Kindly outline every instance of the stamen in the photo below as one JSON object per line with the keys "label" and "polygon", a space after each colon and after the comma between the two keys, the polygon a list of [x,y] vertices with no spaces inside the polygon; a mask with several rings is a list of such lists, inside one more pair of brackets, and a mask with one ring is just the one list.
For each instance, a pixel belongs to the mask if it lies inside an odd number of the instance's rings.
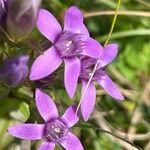
{"label": "stamen", "polygon": [[69,48],[70,46],[73,42],[71,41],[69,41],[64,45]]}
{"label": "stamen", "polygon": [[55,129],[54,127],[54,131],[57,133],[60,133],[61,129],[56,127]]}

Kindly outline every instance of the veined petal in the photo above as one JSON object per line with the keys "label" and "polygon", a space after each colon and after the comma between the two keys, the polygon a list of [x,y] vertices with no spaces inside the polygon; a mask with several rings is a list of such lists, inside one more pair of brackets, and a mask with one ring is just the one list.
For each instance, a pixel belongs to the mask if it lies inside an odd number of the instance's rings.
{"label": "veined petal", "polygon": [[36,89],[35,95],[36,103],[38,110],[41,115],[46,122],[50,120],[51,119],[58,117],[58,112],[55,104],[51,98],[50,97],[50,96],[38,89]]}
{"label": "veined petal", "polygon": [[37,22],[37,26],[40,32],[48,39],[52,42],[54,42],[55,41],[57,37],[62,31],[61,27],[53,15],[48,11],[44,9],[41,9],[39,13],[38,19]]}
{"label": "veined petal", "polygon": [[[86,92],[82,100],[81,107],[81,109],[82,115],[85,121],[87,121],[89,118],[94,108],[94,106],[96,98],[96,91],[95,87],[93,83],[90,83],[89,87],[88,87]],[[82,95],[87,85],[87,82],[82,80]]]}
{"label": "veined petal", "polygon": [[20,125],[16,125],[14,126],[9,128],[8,131],[11,135],[15,136],[15,137],[27,140],[34,140],[41,139],[43,135],[44,126],[46,125],[40,124],[18,124]]}
{"label": "veined petal", "polygon": [[124,98],[124,97],[121,93],[116,85],[111,79],[108,75],[104,75],[100,78],[102,79],[97,80],[97,81],[105,90],[109,95],[118,100],[123,100]]}
{"label": "veined petal", "polygon": [[64,25],[64,31],[68,31],[76,33],[80,33],[81,31],[82,28],[83,30],[83,16],[81,12],[77,7],[73,6],[71,7],[65,12]]}
{"label": "veined petal", "polygon": [[69,129],[71,127],[78,122],[79,118],[76,113],[76,106],[70,106],[66,111],[62,117],[61,116],[62,121],[66,124]]}
{"label": "veined petal", "polygon": [[110,63],[114,60],[117,55],[118,51],[118,45],[116,44],[107,44],[109,45],[105,45],[107,46],[105,47],[102,55],[100,59],[101,59],[101,67],[103,67]]}
{"label": "veined petal", "polygon": [[100,43],[95,40],[91,38],[90,38],[86,41],[85,42],[85,49],[81,54],[91,57],[95,58],[99,58],[102,54],[103,50],[103,48]]}
{"label": "veined petal", "polygon": [[31,80],[37,80],[45,77],[49,75],[59,67],[62,62],[62,59],[61,58],[57,53],[54,47],[52,47],[46,51],[35,60],[31,68],[30,79]]}
{"label": "veined petal", "polygon": [[53,150],[55,148],[55,144],[51,142],[46,142],[42,143],[42,145],[37,149],[40,150]]}
{"label": "veined petal", "polygon": [[61,143],[60,144],[67,150],[84,150],[84,149],[80,141],[75,135],[70,132],[69,131],[67,138],[66,136],[66,140]]}
{"label": "veined petal", "polygon": [[72,99],[74,96],[77,84],[79,75],[80,73],[80,61],[77,57],[73,57],[71,58],[66,58],[64,59],[65,63],[65,73],[64,77],[65,87],[68,94]]}

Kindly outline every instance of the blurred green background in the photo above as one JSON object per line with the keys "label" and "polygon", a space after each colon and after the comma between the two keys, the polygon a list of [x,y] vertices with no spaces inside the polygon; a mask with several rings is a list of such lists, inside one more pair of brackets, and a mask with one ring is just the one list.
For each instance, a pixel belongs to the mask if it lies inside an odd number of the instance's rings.
{"label": "blurred green background", "polygon": [[[139,147],[144,150],[150,150],[150,4],[149,0],[122,0],[120,11],[126,12],[126,15],[118,15],[114,30],[109,43],[115,42],[119,44],[119,51],[118,56],[114,62],[107,67],[108,73],[119,86],[125,97],[124,102],[118,102],[109,96],[97,85],[97,99],[94,111],[88,123],[84,123],[82,119],[80,123],[71,130],[80,138],[85,150],[122,150],[124,149],[129,150],[136,149],[135,147],[123,140],[124,139]],[[40,142],[36,142],[22,141],[7,134],[7,128],[18,122],[40,122],[42,121],[34,104],[33,93],[27,82],[23,84],[24,85],[14,88],[10,88],[6,86],[0,85],[0,150],[23,150],[36,149]],[[85,23],[89,30],[92,37],[98,40],[102,44],[104,44],[110,29],[114,15],[97,15],[96,17],[94,12],[104,13],[110,10],[115,10],[117,4],[117,0],[44,0],[42,3],[42,7],[48,9],[59,21],[63,26],[63,15],[65,10],[70,6],[75,5],[81,9],[85,16]],[[54,84],[45,90],[53,97],[61,113],[71,104],[75,102],[69,99],[64,89],[62,81]],[[39,42],[43,42],[43,37],[35,28],[31,35]],[[7,49],[11,49],[9,45],[6,43],[0,46],[1,52]],[[80,85],[74,101],[77,103],[80,98]],[[14,51],[18,54],[18,49],[27,52],[27,48],[16,47]],[[122,140],[103,131],[104,129],[122,138]],[[55,149],[62,150],[61,146]],[[135,11],[132,15],[130,11]]]}

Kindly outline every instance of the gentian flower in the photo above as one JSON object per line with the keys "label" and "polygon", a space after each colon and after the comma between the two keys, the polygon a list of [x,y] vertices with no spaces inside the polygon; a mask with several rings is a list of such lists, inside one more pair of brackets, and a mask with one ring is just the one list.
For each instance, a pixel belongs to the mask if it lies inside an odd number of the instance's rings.
{"label": "gentian flower", "polygon": [[6,59],[3,64],[4,65],[0,66],[0,80],[11,86],[15,86],[24,80],[27,76],[28,72],[28,68],[27,64],[29,60],[29,56],[25,55],[21,55],[23,56],[19,56],[12,58]]}
{"label": "gentian flower", "polygon": [[9,0],[7,6],[8,4],[7,8],[8,6],[7,24],[6,22],[7,29],[6,29],[8,33],[12,39],[17,40],[25,36],[32,31],[32,30],[35,26],[38,15],[40,5],[41,1],[42,0]]}
{"label": "gentian flower", "polygon": [[44,141],[40,147],[39,146],[38,150],[53,150],[56,144],[60,144],[61,145],[67,150],[83,150],[83,148],[78,138],[73,134],[68,130],[79,120],[79,119],[75,112],[76,111],[75,106],[70,106],[66,111],[62,117],[58,117],[58,114],[56,106],[51,98],[46,94],[41,91],[42,90],[37,89],[35,94],[36,102],[37,107],[40,114],[43,118],[45,120],[45,124],[28,124],[30,123],[16,125],[8,129],[8,132],[15,137],[27,140],[34,140],[43,139]]}
{"label": "gentian flower", "polygon": [[[94,107],[96,96],[96,90],[93,82],[95,81],[101,86],[102,86],[107,93],[114,98],[118,100],[123,100],[124,98],[115,84],[107,74],[104,67],[112,61],[116,56],[118,52],[118,45],[116,44],[108,44],[103,50],[103,52],[100,58],[99,59],[99,63],[96,71],[93,77],[92,81],[87,89],[87,90],[81,102],[81,110],[84,120],[86,121],[89,119],[90,115],[92,112]],[[95,65],[97,61],[97,59],[95,59],[87,57],[82,57],[81,60],[81,71],[80,78],[82,86],[82,93],[83,93],[90,77]]]}
{"label": "gentian flower", "polygon": [[47,10],[41,9],[39,13],[39,17],[37,22],[37,26],[40,32],[48,39],[53,43],[53,46],[50,48],[37,58],[33,64],[31,69],[30,80],[37,80],[45,77],[49,75],[53,72],[61,65],[63,59],[65,64],[64,81],[66,90],[68,94],[71,98],[74,96],[80,72],[80,61],[78,57],[80,55],[87,55],[87,56],[96,58],[100,56],[101,54],[101,47],[99,43],[95,40],[91,38],[90,37],[88,31],[85,26],[83,22],[83,16],[79,9],[74,6],[72,6],[66,11],[64,19],[64,26],[63,30],[57,21],[52,14],[50,14]]}

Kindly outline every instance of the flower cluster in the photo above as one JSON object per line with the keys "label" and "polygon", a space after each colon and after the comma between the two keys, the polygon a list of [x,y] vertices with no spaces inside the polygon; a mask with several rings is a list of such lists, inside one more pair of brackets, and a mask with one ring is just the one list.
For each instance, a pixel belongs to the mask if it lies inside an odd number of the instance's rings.
{"label": "flower cluster", "polygon": [[[42,34],[50,41],[52,42],[52,46],[42,54],[36,58],[32,65],[30,73],[30,80],[39,83],[45,82],[44,78],[51,79],[51,77],[58,68],[64,61],[64,86],[69,97],[72,98],[74,97],[78,83],[82,85],[82,89],[81,96],[84,92],[86,87],[87,89],[85,93],[81,102],[81,112],[84,120],[87,121],[92,113],[94,107],[96,96],[96,89],[93,82],[97,82],[109,95],[118,100],[123,100],[124,98],[115,84],[107,74],[105,68],[105,66],[112,62],[116,56],[118,52],[118,48],[117,44],[109,44],[103,48],[97,41],[90,37],[89,33],[83,22],[83,16],[78,7],[72,6],[65,12],[64,21],[64,25],[63,29],[52,14],[44,9],[40,9],[37,21],[37,27]],[[58,114],[56,106],[51,98],[41,89],[37,88],[35,94],[36,105],[40,114],[46,122],[43,124],[20,124],[10,128],[8,130],[9,133],[14,136],[22,139],[31,140],[43,139],[44,143],[39,147],[39,150],[50,150],[55,148],[55,144],[59,144],[68,150],[74,149],[75,150],[84,150],[79,140],[75,135],[70,132],[70,128],[79,120],[77,111],[76,106],[70,106],[66,111],[62,117],[58,117]],[[87,86],[87,82],[88,83],[94,68],[98,61],[98,65],[95,72],[93,77],[88,87]]]}

